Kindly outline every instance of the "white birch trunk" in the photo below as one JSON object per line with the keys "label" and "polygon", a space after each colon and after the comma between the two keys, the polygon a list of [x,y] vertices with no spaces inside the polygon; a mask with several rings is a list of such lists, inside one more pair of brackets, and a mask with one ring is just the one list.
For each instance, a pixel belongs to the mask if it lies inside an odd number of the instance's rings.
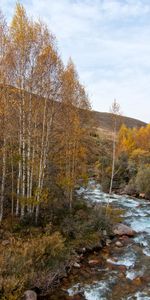
{"label": "white birch trunk", "polygon": [[42,170],[43,158],[44,152],[43,154],[44,150],[44,146],[45,134],[46,116],[47,103],[47,99],[45,98],[44,108],[43,121],[42,134],[41,149],[40,158],[39,167],[38,178],[38,182],[36,198],[37,203],[36,206],[35,218],[36,224],[38,219],[39,213],[39,206],[40,198],[41,186]]}
{"label": "white birch trunk", "polygon": [[28,125],[28,142],[27,157],[27,199],[31,198],[30,197],[30,184],[31,168],[31,124],[32,108],[32,95],[30,95],[29,104],[29,110]]}
{"label": "white birch trunk", "polygon": [[19,214],[19,201],[20,195],[21,185],[22,169],[22,153],[21,149],[22,143],[22,112],[21,103],[20,101],[19,114],[20,114],[19,117],[19,128],[20,126],[19,131],[19,157],[18,170],[17,187],[17,195],[16,212],[16,216],[20,215]]}
{"label": "white birch trunk", "polygon": [[115,162],[116,148],[116,118],[115,120],[114,130],[113,137],[113,148],[112,163],[112,169],[111,178],[110,185],[109,194],[113,193],[112,192],[113,181],[115,168]]}
{"label": "white birch trunk", "polygon": [[25,188],[26,172],[26,163],[25,146],[25,110],[24,112],[25,106],[25,102],[24,93],[23,91],[22,102],[22,197],[23,203],[21,205],[21,218],[23,218],[25,213],[25,203],[24,205],[25,197]]}
{"label": "white birch trunk", "polygon": [[11,194],[12,192],[11,201],[11,213],[13,217],[14,214],[14,167],[13,158],[13,154],[11,150]]}
{"label": "white birch trunk", "polygon": [[0,207],[0,222],[2,221],[3,217],[3,212],[4,196],[5,185],[6,173],[6,139],[4,136],[3,151],[2,166],[2,176],[1,191]]}

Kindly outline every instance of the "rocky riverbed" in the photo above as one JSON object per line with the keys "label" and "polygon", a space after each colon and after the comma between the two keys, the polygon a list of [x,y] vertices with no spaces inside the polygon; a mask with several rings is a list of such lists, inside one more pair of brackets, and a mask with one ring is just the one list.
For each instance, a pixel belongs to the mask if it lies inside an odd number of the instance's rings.
{"label": "rocky riverbed", "polygon": [[123,223],[131,228],[136,233],[127,235],[125,231],[120,234],[116,232],[115,238],[106,240],[106,246],[100,251],[95,251],[94,253],[83,256],[78,264],[74,266],[68,278],[64,278],[60,287],[56,290],[55,294],[51,295],[44,299],[58,300],[56,299],[70,300],[68,299],[77,300],[85,299],[88,300],[127,300],[142,299],[146,300],[150,299],[150,202],[145,200],[133,199],[127,196],[109,195],[102,192],[99,185],[95,186],[94,182],[91,182],[86,190],[80,189],[79,194],[83,194],[87,201],[100,203],[98,205],[110,205],[115,209],[122,208],[123,212]]}

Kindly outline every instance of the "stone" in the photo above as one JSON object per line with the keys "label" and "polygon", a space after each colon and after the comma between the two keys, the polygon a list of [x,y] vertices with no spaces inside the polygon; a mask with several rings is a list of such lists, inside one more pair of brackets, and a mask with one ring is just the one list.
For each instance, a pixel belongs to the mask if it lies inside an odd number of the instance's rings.
{"label": "stone", "polygon": [[80,268],[81,267],[79,263],[75,262],[73,265],[74,268]]}
{"label": "stone", "polygon": [[113,229],[113,233],[116,235],[122,236],[125,235],[132,237],[135,235],[135,231],[130,228],[129,226],[122,224],[118,224],[116,225],[115,225]]}
{"label": "stone", "polygon": [[124,241],[124,242],[127,241],[129,242],[130,240],[128,236],[127,235],[123,235],[119,237],[119,240]]}
{"label": "stone", "polygon": [[122,265],[119,265],[118,268],[120,271],[125,273],[126,271],[126,266]]}
{"label": "stone", "polygon": [[66,299],[71,300],[79,300],[83,299],[83,295],[80,293],[77,294],[73,296],[70,296]]}
{"label": "stone", "polygon": [[127,245],[131,243],[130,237],[126,235],[127,236],[124,235],[119,237],[119,241],[123,244],[123,246]]}
{"label": "stone", "polygon": [[114,244],[118,247],[123,247],[123,244],[119,241],[118,241]]}
{"label": "stone", "polygon": [[122,273],[121,271],[118,275],[119,278],[121,279],[125,278],[125,272],[123,271]]}
{"label": "stone", "polygon": [[106,245],[108,246],[113,242],[109,239],[106,240]]}
{"label": "stone", "polygon": [[85,278],[87,279],[91,278],[91,274],[90,270],[88,270],[84,269],[86,270],[81,270],[80,274]]}
{"label": "stone", "polygon": [[25,291],[24,295],[24,299],[27,300],[37,300],[37,295],[34,291],[30,290],[26,290],[28,291]]}
{"label": "stone", "polygon": [[103,235],[106,236],[107,236],[107,231],[105,230],[103,230]]}
{"label": "stone", "polygon": [[6,245],[10,244],[9,240],[4,240],[2,243],[3,246],[8,246]]}
{"label": "stone", "polygon": [[144,199],[145,197],[145,193],[140,193],[139,196],[140,198]]}
{"label": "stone", "polygon": [[107,261],[107,263],[115,266],[119,266],[115,264],[117,263],[115,262],[118,262],[118,258],[116,257],[111,257],[113,258],[108,258]]}
{"label": "stone", "polygon": [[140,277],[135,278],[133,281],[132,281],[134,285],[138,286],[142,285],[142,282]]}
{"label": "stone", "polygon": [[101,261],[97,259],[91,259],[93,260],[89,260],[88,263],[90,265],[97,265],[101,264]]}

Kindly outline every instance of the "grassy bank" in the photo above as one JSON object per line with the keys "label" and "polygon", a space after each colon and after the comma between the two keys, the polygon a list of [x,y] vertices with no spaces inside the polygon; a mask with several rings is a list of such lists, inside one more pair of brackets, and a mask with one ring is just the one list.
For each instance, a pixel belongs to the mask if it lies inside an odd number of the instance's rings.
{"label": "grassy bank", "polygon": [[[57,285],[63,277],[67,276],[68,271],[77,259],[79,253],[84,249],[91,250],[95,247],[99,247],[106,237],[106,231],[108,236],[111,234],[112,223],[118,220],[118,212],[114,214],[110,207],[106,214],[105,208],[97,205],[88,204],[82,199],[75,200],[72,215],[67,208],[58,208],[53,217],[53,222],[46,222],[47,216],[43,211],[43,222],[37,226],[30,223],[30,218],[22,220],[21,222],[16,219],[8,219],[1,225],[0,234],[1,243],[0,244],[0,262],[1,268],[0,291],[0,295],[3,300],[5,299],[13,300],[20,299],[21,296],[26,289],[35,289],[38,293],[42,294],[46,293]],[[105,230],[105,237],[103,234]]]}

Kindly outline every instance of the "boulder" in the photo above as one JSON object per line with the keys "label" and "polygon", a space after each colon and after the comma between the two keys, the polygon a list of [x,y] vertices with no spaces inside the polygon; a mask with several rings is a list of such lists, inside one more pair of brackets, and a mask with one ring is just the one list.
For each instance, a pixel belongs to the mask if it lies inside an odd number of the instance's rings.
{"label": "boulder", "polygon": [[24,296],[24,300],[37,300],[37,295],[34,291],[30,290],[26,290],[28,291],[25,291]]}
{"label": "boulder", "polygon": [[140,198],[144,199],[145,197],[145,193],[140,193],[139,196]]}
{"label": "boulder", "polygon": [[126,225],[122,224],[119,224],[115,225],[113,229],[113,233],[116,235],[122,236],[124,235],[131,236],[131,237],[135,235],[135,231],[131,228]]}

